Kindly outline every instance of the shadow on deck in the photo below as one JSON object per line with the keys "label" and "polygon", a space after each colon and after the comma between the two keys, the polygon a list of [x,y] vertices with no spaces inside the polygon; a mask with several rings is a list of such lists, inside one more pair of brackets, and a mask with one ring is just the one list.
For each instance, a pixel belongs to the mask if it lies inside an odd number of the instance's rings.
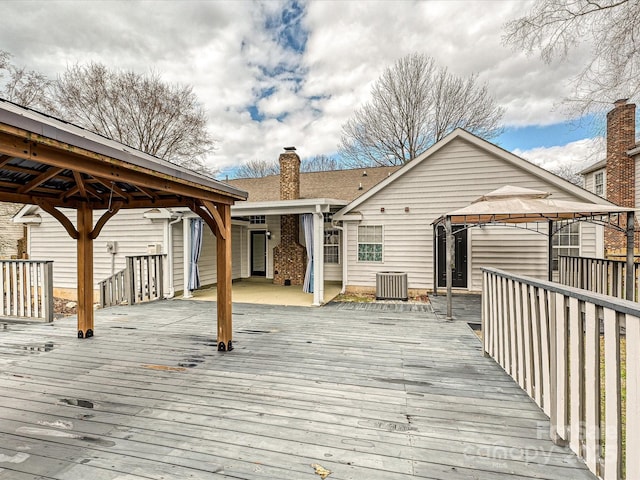
{"label": "shadow on deck", "polygon": [[39,478],[115,480],[154,479],[319,479],[323,468],[332,472],[328,479],[396,480],[409,478],[473,479],[594,479],[570,450],[548,441],[549,420],[493,360],[483,357],[480,342],[464,321],[444,322],[428,311],[410,312],[345,310],[332,305],[317,309],[241,304],[234,304],[234,352],[215,352],[215,303],[177,300],[97,311],[95,338],[75,340],[75,318],[61,320],[52,325],[0,325],[0,479],[22,480]]}

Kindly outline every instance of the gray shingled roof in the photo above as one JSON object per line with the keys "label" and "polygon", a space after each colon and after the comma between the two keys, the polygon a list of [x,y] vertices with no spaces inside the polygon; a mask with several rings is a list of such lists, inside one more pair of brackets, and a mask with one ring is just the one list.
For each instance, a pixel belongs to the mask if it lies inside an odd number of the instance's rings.
{"label": "gray shingled roof", "polygon": [[[401,167],[398,166],[382,167],[302,173],[300,175],[301,190],[300,195],[302,199],[319,198],[328,198],[351,201],[358,197],[389,176]],[[272,175],[267,177],[257,178],[249,178],[229,180],[225,182],[234,187],[249,192],[248,202],[254,202],[275,201],[280,200],[280,175]]]}

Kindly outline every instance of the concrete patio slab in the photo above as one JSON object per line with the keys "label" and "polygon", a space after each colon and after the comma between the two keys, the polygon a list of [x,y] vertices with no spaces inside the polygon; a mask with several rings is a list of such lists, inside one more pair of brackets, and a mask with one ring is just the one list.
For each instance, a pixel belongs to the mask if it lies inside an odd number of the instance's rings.
{"label": "concrete patio slab", "polygon": [[[304,293],[301,286],[282,286],[274,285],[272,279],[254,278],[250,278],[232,283],[232,293],[233,301],[239,303],[247,303],[269,305],[298,306],[311,306],[313,303],[313,293]],[[216,301],[216,286],[193,291],[193,300],[201,300]],[[327,303],[339,294],[341,289],[341,284],[334,282],[325,282],[325,303]]]}

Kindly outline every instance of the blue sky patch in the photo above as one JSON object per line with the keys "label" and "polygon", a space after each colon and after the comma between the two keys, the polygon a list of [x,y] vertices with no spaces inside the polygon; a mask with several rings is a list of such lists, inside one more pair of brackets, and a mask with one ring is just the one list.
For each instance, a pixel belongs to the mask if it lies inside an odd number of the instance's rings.
{"label": "blue sky patch", "polygon": [[501,135],[491,141],[504,149],[511,151],[516,149],[525,150],[529,150],[541,147],[547,147],[562,146],[572,142],[588,138],[592,138],[597,135],[598,125],[593,117],[586,117],[580,120],[574,120],[543,126],[507,127]]}

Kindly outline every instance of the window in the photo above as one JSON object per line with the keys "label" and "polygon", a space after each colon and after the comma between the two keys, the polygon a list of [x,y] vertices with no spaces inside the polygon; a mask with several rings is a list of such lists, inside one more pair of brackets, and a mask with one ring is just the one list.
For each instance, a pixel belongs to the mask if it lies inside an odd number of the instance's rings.
{"label": "window", "polygon": [[599,172],[594,175],[594,193],[600,196],[604,196],[604,172]]}
{"label": "window", "polygon": [[358,226],[358,261],[363,262],[382,262],[383,256],[383,226]]}
{"label": "window", "polygon": [[572,222],[574,223],[564,224],[565,226],[555,233],[552,240],[553,249],[552,253],[553,267],[554,271],[558,269],[558,256],[580,256],[580,226],[578,222]]}
{"label": "window", "polygon": [[340,233],[338,229],[324,229],[324,264],[339,264],[340,256]]}
{"label": "window", "polygon": [[334,213],[332,212],[325,212],[323,215],[324,219],[324,223],[331,223],[333,218]]}
{"label": "window", "polygon": [[255,215],[249,217],[250,224],[266,224],[266,216],[264,215]]}

